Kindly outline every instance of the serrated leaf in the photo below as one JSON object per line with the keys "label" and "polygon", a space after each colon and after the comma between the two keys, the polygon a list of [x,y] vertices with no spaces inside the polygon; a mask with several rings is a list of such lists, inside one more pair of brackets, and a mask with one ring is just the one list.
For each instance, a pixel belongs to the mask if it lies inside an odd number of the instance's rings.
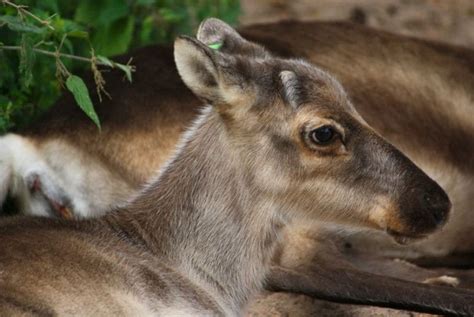
{"label": "serrated leaf", "polygon": [[75,99],[79,106],[92,121],[96,124],[99,129],[101,128],[100,121],[92,103],[87,87],[84,82],[79,76],[72,75],[67,78],[66,82],[66,86],[73,95]]}
{"label": "serrated leaf", "polygon": [[17,32],[27,32],[39,34],[43,33],[44,29],[38,27],[34,25],[27,22],[22,21],[19,17],[15,16],[0,16],[0,23],[4,23],[7,24],[10,29]]}
{"label": "serrated leaf", "polygon": [[34,64],[35,58],[35,53],[33,49],[33,41],[31,37],[27,34],[23,34],[21,40],[20,59],[19,70],[22,81],[25,87],[29,87],[33,79],[33,75],[32,70]]}

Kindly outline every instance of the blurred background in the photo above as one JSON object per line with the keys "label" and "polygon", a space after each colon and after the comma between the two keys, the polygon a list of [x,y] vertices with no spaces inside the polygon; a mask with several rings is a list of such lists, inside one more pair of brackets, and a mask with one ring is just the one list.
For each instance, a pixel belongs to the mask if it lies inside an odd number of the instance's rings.
{"label": "blurred background", "polygon": [[346,20],[394,32],[473,47],[474,43],[474,1],[470,0],[356,0],[299,0],[295,1],[275,0],[262,0],[258,1],[242,0],[241,5],[242,11],[239,21],[244,24],[260,23],[287,19],[304,20]]}
{"label": "blurred background", "polygon": [[[141,46],[170,43],[177,34],[193,34],[202,19],[209,16],[218,17],[236,26],[292,19],[297,20],[346,20],[399,33],[472,47],[474,46],[474,0],[295,0],[291,1],[279,0],[70,0],[0,0],[0,133],[17,130],[33,121],[45,110],[52,105],[64,89],[68,89],[82,100],[89,94],[96,93],[106,94],[106,83],[101,83],[100,72],[109,67],[122,67],[126,76],[132,69],[127,65],[113,65],[108,57],[126,53]],[[81,84],[80,74],[87,69],[92,69],[97,78],[97,92],[89,92]],[[87,112],[93,113],[93,105],[87,102],[79,105]]]}

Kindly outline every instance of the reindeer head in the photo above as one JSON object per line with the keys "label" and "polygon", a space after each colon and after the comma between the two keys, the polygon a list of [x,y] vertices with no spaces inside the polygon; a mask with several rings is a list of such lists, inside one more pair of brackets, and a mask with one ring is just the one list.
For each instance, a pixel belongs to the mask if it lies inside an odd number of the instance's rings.
{"label": "reindeer head", "polygon": [[447,220],[451,202],[443,189],[418,168],[404,155],[375,132],[356,111],[341,85],[329,74],[304,61],[274,57],[261,46],[247,41],[229,26],[216,19],[210,19],[202,23],[196,39],[181,37],[175,43],[175,58],[178,70],[182,78],[198,97],[211,104],[226,128],[227,141],[236,152],[246,173],[246,184],[275,202],[282,212],[307,219],[328,220],[385,230],[401,243],[407,238],[419,238],[442,226]]}

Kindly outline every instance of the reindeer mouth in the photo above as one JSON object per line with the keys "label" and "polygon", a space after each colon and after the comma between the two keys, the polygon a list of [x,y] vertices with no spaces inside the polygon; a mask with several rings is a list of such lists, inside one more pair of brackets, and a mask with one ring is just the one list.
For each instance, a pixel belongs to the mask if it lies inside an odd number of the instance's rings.
{"label": "reindeer mouth", "polygon": [[395,241],[396,242],[401,245],[406,245],[422,239],[426,237],[426,235],[424,234],[406,234],[387,228],[386,231]]}

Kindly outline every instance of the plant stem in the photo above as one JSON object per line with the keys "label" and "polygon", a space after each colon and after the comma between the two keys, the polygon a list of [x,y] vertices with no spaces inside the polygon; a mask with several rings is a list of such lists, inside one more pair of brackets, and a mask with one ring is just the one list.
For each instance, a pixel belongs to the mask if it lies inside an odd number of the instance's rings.
{"label": "plant stem", "polygon": [[19,13],[28,15],[29,16],[37,21],[42,24],[48,27],[49,29],[54,30],[54,28],[50,25],[48,21],[44,20],[43,20],[37,16],[25,9],[26,6],[18,5],[9,1],[10,0],[1,0],[3,4],[8,5],[16,9]]}
{"label": "plant stem", "polygon": [[[36,48],[33,48],[33,51],[45,55],[55,57],[60,56],[58,57],[63,57],[84,62],[91,63],[92,63],[92,59],[90,58],[63,53],[59,53],[54,51],[50,51]],[[0,50],[9,50],[20,51],[22,47],[18,46],[4,46],[0,45]],[[108,66],[110,66],[97,60],[96,63],[99,65]]]}

